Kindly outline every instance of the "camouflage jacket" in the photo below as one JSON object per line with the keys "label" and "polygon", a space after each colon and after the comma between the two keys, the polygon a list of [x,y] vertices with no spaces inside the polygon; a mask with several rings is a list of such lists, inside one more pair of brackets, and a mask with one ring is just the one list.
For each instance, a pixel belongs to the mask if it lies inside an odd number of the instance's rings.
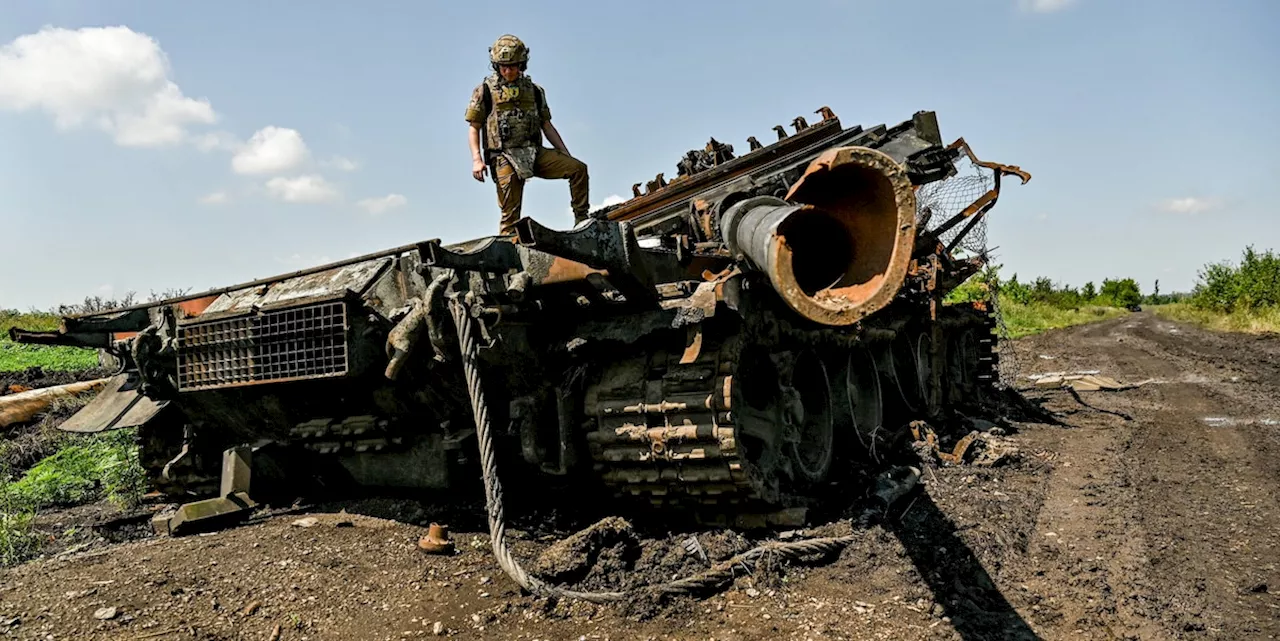
{"label": "camouflage jacket", "polygon": [[542,124],[551,119],[551,113],[546,103],[544,90],[525,75],[510,84],[495,73],[489,76],[474,89],[465,114],[466,121],[483,125],[485,149],[494,151],[522,147],[536,147],[542,144]]}

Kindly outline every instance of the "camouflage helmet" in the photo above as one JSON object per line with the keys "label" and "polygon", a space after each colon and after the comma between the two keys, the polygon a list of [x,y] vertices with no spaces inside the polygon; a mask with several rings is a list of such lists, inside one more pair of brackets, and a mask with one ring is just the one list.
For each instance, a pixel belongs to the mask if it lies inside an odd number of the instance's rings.
{"label": "camouflage helmet", "polygon": [[491,63],[495,65],[522,65],[527,63],[529,49],[519,38],[510,34],[506,34],[499,37],[489,49]]}

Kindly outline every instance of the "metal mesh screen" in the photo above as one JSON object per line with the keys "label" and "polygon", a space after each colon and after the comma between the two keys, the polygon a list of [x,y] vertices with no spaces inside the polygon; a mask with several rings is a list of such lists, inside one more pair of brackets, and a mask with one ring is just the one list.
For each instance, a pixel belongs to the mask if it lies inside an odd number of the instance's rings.
{"label": "metal mesh screen", "polygon": [[348,372],[348,352],[346,340],[346,308],[342,302],[328,302],[309,306],[268,312],[250,317],[233,318],[179,327],[177,344],[178,358],[178,386],[181,391],[227,387],[273,381],[339,376]]}
{"label": "metal mesh screen", "polygon": [[[960,213],[994,187],[995,171],[974,164],[967,156],[962,156],[955,162],[956,174],[946,179],[923,185],[917,190],[917,225],[929,231],[935,230],[954,216]],[[995,319],[998,344],[996,349],[998,378],[1001,385],[1010,386],[1016,384],[1017,374],[1012,341],[1001,311],[998,294],[999,282],[994,280],[987,300],[991,307]],[[987,233],[987,220],[985,216],[970,229],[953,250],[959,256],[985,256],[990,262],[994,258],[989,251]],[[966,219],[939,236],[941,242],[948,245],[965,229],[970,221]]]}
{"label": "metal mesh screen", "polygon": [[[975,165],[966,157],[962,157],[954,163],[958,173],[949,178],[923,185],[917,190],[917,225],[931,231],[936,229],[955,215],[961,212],[994,186],[994,174],[991,170]],[[974,254],[979,254],[987,250],[986,220],[984,216],[969,232],[955,249]],[[949,244],[967,224],[967,220],[947,230],[939,239],[945,244]]]}

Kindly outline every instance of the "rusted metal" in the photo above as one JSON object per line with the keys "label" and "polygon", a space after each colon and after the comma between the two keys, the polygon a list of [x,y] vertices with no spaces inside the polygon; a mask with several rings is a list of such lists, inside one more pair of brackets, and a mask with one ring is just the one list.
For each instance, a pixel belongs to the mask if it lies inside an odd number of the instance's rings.
{"label": "rusted metal", "polygon": [[448,527],[435,523],[431,523],[427,534],[423,535],[418,542],[418,549],[423,553],[435,555],[449,555],[454,553],[455,549],[455,544],[449,537]]}
{"label": "rusted metal", "polygon": [[649,193],[621,204],[607,214],[610,221],[625,220],[644,211],[665,205],[715,183],[733,179],[758,169],[757,163],[792,153],[824,138],[841,133],[839,121],[833,120],[808,128],[802,133],[797,134],[759,151],[757,155],[738,157],[712,169],[695,175],[688,180],[661,192]]}
{"label": "rusted metal", "polygon": [[[761,197],[740,202],[726,212],[722,225],[731,250],[748,258],[756,267],[768,274],[775,288],[791,308],[810,320],[833,326],[851,325],[887,304],[894,297],[905,275],[915,233],[915,197],[903,168],[887,156],[871,149],[851,147],[831,150],[812,162],[784,199]],[[859,194],[857,202],[846,200],[851,192]],[[848,192],[842,190],[849,184],[858,186]]]}
{"label": "rusted metal", "polygon": [[415,250],[421,243],[414,243],[295,271],[225,287],[212,289],[196,293],[170,298],[148,303],[142,303],[105,311],[68,315],[66,319],[81,319],[118,314],[124,312],[152,309],[158,307],[176,305],[212,296],[270,284],[298,277],[306,276],[376,259],[401,255]]}
{"label": "rusted metal", "polygon": [[1001,187],[1001,178],[1005,175],[1016,175],[1024,185],[1031,179],[1030,174],[1016,166],[984,161],[978,159],[967,142],[963,138],[959,138],[947,148],[951,151],[963,151],[974,165],[992,170],[993,174],[993,187],[985,192],[963,210],[936,228],[933,232],[935,236],[941,236],[965,219],[970,219],[968,223],[946,246],[946,251],[950,252],[959,244],[982,218],[996,203]]}
{"label": "rusted metal", "polygon": [[[973,155],[965,142],[944,144],[935,113],[923,110],[896,124],[844,127],[825,105],[815,123],[798,116],[767,146],[751,135],[744,155],[713,137],[676,159],[676,167],[633,186],[631,200],[597,210],[571,229],[555,229],[525,217],[513,236],[488,236],[449,244],[433,239],[296,272],[120,310],[65,319],[56,333],[24,334],[24,340],[78,341],[112,351],[121,365],[110,389],[68,422],[86,431],[137,426],[141,459],[157,487],[173,500],[215,499],[187,510],[235,513],[240,507],[217,487],[219,454],[244,443],[280,452],[279,496],[317,495],[332,487],[459,490],[458,474],[474,477],[477,411],[471,401],[483,394],[503,437],[491,441],[514,483],[537,484],[553,477],[600,483],[624,502],[635,499],[714,523],[750,525],[797,521],[833,491],[866,494],[855,471],[904,436],[908,422],[940,409],[933,399],[944,385],[948,402],[995,383],[991,312],[982,304],[946,305],[942,296],[977,271],[981,263],[957,259],[917,217],[916,188],[957,175],[956,161]],[[948,232],[986,216],[994,195],[974,202]],[[1028,177],[1016,166],[980,163],[977,170]],[[957,343],[965,356],[941,367],[937,357]],[[908,404],[881,398],[900,389]],[[266,500],[244,487],[247,500]]]}

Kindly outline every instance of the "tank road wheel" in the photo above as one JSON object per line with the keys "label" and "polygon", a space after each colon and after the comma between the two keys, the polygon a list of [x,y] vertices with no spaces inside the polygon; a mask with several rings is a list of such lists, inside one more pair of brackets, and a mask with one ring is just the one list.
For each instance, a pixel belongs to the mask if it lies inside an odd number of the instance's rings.
{"label": "tank road wheel", "polygon": [[843,395],[848,408],[852,434],[858,441],[864,452],[876,457],[883,421],[883,407],[880,382],[872,356],[868,348],[859,346],[852,349],[849,353],[843,375],[840,379],[843,384]]}
{"label": "tank road wheel", "polygon": [[978,393],[977,368],[978,363],[977,342],[974,328],[965,328],[950,335],[947,352],[949,400],[954,403],[962,403],[975,401],[974,395]]}
{"label": "tank road wheel", "polygon": [[931,332],[926,329],[919,332],[913,339],[915,361],[916,385],[919,391],[920,405],[920,411],[931,416],[937,412],[942,401],[938,388],[934,386],[934,347]]}
{"label": "tank road wheel", "polygon": [[813,350],[804,350],[797,355],[791,369],[788,384],[782,388],[781,398],[784,434],[796,479],[805,485],[815,485],[825,481],[831,469],[835,443],[830,384],[825,365]]}
{"label": "tank road wheel", "polygon": [[920,384],[921,378],[917,365],[917,353],[918,346],[908,333],[902,332],[892,339],[887,351],[882,354],[881,371],[890,387],[896,390],[896,396],[902,407],[908,413],[914,413],[920,410],[923,398],[923,392]]}

